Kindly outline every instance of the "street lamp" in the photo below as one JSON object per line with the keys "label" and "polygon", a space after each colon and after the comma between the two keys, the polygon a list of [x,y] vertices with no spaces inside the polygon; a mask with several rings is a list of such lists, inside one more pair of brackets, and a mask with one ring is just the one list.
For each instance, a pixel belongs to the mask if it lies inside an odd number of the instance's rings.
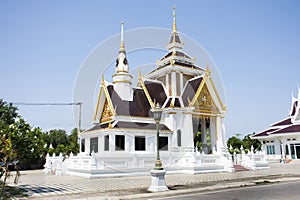
{"label": "street lamp", "polygon": [[159,105],[159,103],[157,103],[155,107],[155,108],[152,109],[153,115],[153,117],[156,123],[156,128],[157,132],[156,136],[157,142],[157,158],[156,160],[154,169],[157,170],[163,170],[162,164],[160,159],[159,152],[159,123],[161,119],[162,114],[162,110]]}
{"label": "street lamp", "polygon": [[166,171],[163,169],[162,164],[160,160],[159,151],[159,123],[161,119],[162,111],[162,110],[158,103],[157,103],[155,107],[151,110],[153,113],[153,117],[156,123],[157,135],[156,134],[157,140],[157,158],[155,162],[155,166],[153,170],[150,171],[152,179],[151,180],[151,184],[148,190],[152,192],[157,192],[169,190],[168,189],[165,182],[165,177]]}

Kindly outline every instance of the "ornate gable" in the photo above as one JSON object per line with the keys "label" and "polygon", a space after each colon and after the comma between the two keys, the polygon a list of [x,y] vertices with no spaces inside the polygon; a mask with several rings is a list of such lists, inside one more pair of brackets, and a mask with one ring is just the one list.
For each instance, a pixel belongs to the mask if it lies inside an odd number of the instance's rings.
{"label": "ornate gable", "polygon": [[210,94],[210,93],[206,84],[205,83],[194,105],[195,107],[195,111],[203,113],[219,113],[218,109],[213,99]]}
{"label": "ornate gable", "polygon": [[112,120],[113,112],[108,104],[108,102],[109,101],[105,100],[103,111],[100,119],[100,123],[106,122]]}

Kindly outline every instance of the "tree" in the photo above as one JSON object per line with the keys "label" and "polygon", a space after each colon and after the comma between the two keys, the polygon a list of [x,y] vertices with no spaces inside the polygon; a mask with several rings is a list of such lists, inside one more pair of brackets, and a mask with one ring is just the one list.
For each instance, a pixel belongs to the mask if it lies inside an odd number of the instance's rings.
{"label": "tree", "polygon": [[15,119],[18,115],[17,112],[17,108],[15,107],[10,103],[8,103],[0,99],[0,180],[3,176],[3,182],[1,186],[1,196],[4,200],[5,196],[5,192],[6,180],[10,177],[10,173],[9,166],[13,164],[16,171],[15,181],[15,184],[18,180],[19,174],[17,163],[18,162],[14,161],[15,153],[12,147],[12,143],[8,133],[8,130],[11,124],[15,123]]}
{"label": "tree", "polygon": [[45,146],[45,142],[43,138],[43,133],[40,128],[33,128],[20,117],[14,124],[10,125],[8,132],[10,136],[12,143],[12,148],[15,150],[17,159],[20,160],[20,165],[22,169],[40,168],[44,159],[46,153]]}
{"label": "tree", "polygon": [[249,135],[245,136],[243,140],[242,139],[244,150],[245,148],[248,152],[249,151],[251,150],[251,146],[253,146],[254,150],[254,151],[258,151],[261,150],[261,144],[259,140],[255,139],[251,139],[251,135],[253,134],[247,134]]}
{"label": "tree", "polygon": [[67,154],[70,154],[71,152],[75,154],[78,154],[79,152],[78,134],[78,130],[79,129],[75,128],[70,132],[72,133],[68,136],[68,140],[69,144],[67,150]]}
{"label": "tree", "polygon": [[67,135],[65,130],[59,129],[52,129],[54,130],[50,130],[47,134],[46,141],[47,141],[47,145],[50,146],[50,143],[55,150],[60,143],[61,146],[61,144],[65,146],[68,144],[68,140]]}
{"label": "tree", "polygon": [[240,148],[243,144],[243,143],[240,138],[239,138],[235,136],[232,137],[227,140],[227,143],[228,149],[231,145],[232,149],[231,151],[230,149],[230,153],[236,152],[237,153],[242,153],[240,152]]}
{"label": "tree", "polygon": [[16,170],[16,173],[14,181],[15,185],[18,181],[18,179],[20,175],[18,166],[17,165],[18,161],[14,160],[13,159],[15,155],[14,150],[13,152],[11,141],[5,133],[3,133],[5,129],[1,129],[0,132],[1,132],[0,139],[0,180],[3,176],[3,182],[1,186],[1,199],[5,199],[6,194],[5,196],[6,179],[10,177],[10,173],[9,166],[13,165],[15,170]]}
{"label": "tree", "polygon": [[47,144],[48,150],[48,152],[51,156],[54,152],[57,155],[61,153],[65,155],[69,155],[71,152],[75,154],[77,154],[79,151],[79,145],[77,141],[78,139],[78,133],[77,128],[74,128],[71,132],[70,136],[69,134],[68,136],[65,130],[58,129],[50,130],[45,136],[45,140]]}
{"label": "tree", "polygon": [[261,143],[256,139],[251,139],[251,134],[249,134],[242,139],[241,139],[238,137],[242,135],[240,134],[236,134],[236,136],[233,136],[227,140],[227,145],[228,149],[231,145],[232,146],[232,150],[230,150],[230,153],[236,152],[237,153],[241,153],[240,150],[240,149],[242,145],[246,153],[250,151],[252,146],[254,147],[254,151],[261,150]]}
{"label": "tree", "polygon": [[1,128],[6,125],[9,125],[14,123],[16,118],[18,117],[17,108],[13,106],[13,104],[12,103],[8,103],[0,99],[0,128]]}

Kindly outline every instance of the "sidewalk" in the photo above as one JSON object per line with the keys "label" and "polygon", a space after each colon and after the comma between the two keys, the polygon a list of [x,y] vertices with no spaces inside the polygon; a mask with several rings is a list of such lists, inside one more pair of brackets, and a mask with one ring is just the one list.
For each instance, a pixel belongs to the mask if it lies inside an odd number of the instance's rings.
{"label": "sidewalk", "polygon": [[[139,199],[152,197],[187,193],[192,192],[222,189],[231,187],[248,186],[268,182],[291,181],[300,180],[300,162],[294,162],[287,164],[270,164],[270,169],[255,171],[250,171],[231,173],[215,173],[191,175],[189,174],[166,174],[166,183],[170,190],[166,192],[158,193],[150,193],[146,190],[150,186],[151,178],[149,172],[149,176],[122,177],[106,178],[90,179],[68,175],[60,176],[45,174],[41,170],[27,171],[22,171],[19,183],[16,187],[26,190],[30,200],[31,199],[111,199],[132,199],[136,198]],[[13,180],[11,177],[9,180],[11,186]]]}

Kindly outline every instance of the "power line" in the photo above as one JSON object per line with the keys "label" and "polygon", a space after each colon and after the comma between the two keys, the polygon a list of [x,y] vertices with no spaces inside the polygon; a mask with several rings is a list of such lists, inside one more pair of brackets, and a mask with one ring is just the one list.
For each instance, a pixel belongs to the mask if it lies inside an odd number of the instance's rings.
{"label": "power line", "polygon": [[79,111],[78,126],[78,130],[80,134],[81,126],[81,114],[82,106],[82,102],[78,102],[64,103],[32,103],[20,102],[17,102],[13,103],[14,105],[31,106],[67,106],[74,105],[79,106]]}
{"label": "power line", "polygon": [[73,105],[80,105],[83,103],[81,102],[62,103],[30,103],[20,102],[16,102],[12,104],[16,105],[20,105],[31,106],[58,106]]}

